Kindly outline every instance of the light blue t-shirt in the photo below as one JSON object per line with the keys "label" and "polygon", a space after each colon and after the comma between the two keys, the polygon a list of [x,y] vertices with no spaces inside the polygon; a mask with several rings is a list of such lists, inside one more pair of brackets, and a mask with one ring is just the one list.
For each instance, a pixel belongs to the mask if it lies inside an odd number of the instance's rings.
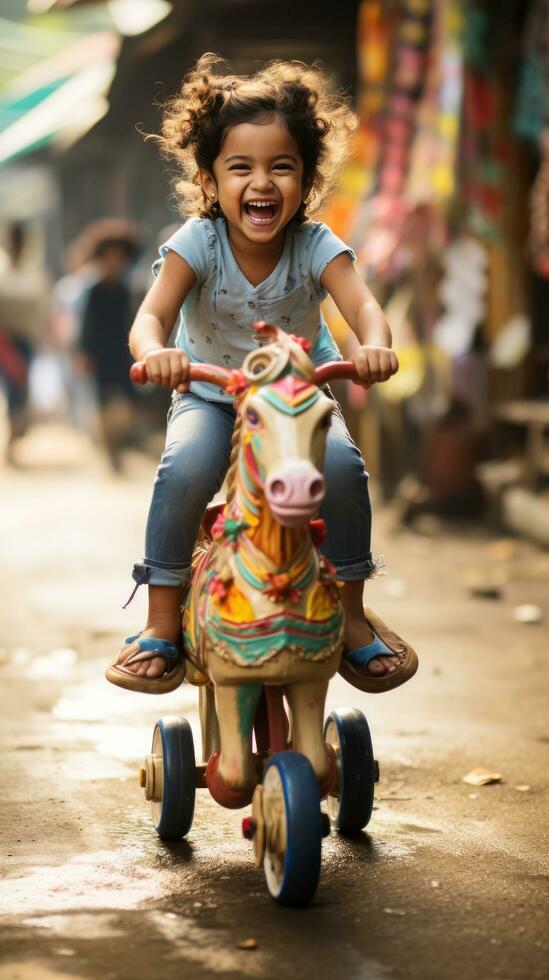
{"label": "light blue t-shirt", "polygon": [[[182,305],[176,343],[194,362],[207,362],[233,369],[241,366],[247,354],[260,344],[251,325],[260,320],[277,325],[289,333],[305,337],[312,345],[312,358],[315,364],[341,359],[341,355],[322,315],[320,304],[327,294],[319,282],[327,264],[344,251],[356,262],[355,253],[322,222],[289,223],[286,229],[283,252],[276,266],[269,276],[255,287],[249,282],[239,267],[232,251],[224,217],[215,220],[191,218],[159,248],[162,259],[170,249],[184,259],[196,274],[197,281]],[[193,382],[191,390],[209,400],[232,401],[221,388],[201,382]]]}

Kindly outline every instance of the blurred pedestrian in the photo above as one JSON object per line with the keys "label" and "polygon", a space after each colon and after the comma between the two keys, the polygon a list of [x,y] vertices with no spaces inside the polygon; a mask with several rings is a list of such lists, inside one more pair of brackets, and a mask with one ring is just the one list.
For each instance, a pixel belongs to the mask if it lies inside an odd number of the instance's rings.
{"label": "blurred pedestrian", "polygon": [[29,370],[38,342],[43,338],[47,321],[49,284],[42,266],[30,252],[31,236],[28,228],[24,223],[17,221],[8,225],[5,232],[5,250],[0,256],[0,385],[4,390],[7,404],[8,436],[6,450],[6,460],[14,462],[14,443],[24,435],[29,423]]}
{"label": "blurred pedestrian", "polygon": [[77,351],[82,329],[82,317],[89,291],[97,280],[98,274],[92,256],[88,227],[67,248],[64,258],[65,274],[53,285],[50,315],[50,342],[56,354],[61,374],[68,420],[74,427],[96,434],[95,413],[95,394],[92,378],[82,370],[84,366]]}
{"label": "blurred pedestrian", "polygon": [[83,302],[81,330],[77,345],[79,369],[92,376],[97,396],[101,437],[113,469],[120,470],[121,452],[130,439],[133,419],[132,405],[135,399],[135,390],[129,377],[131,361],[128,345],[128,336],[133,314],[130,290],[127,281],[128,270],[139,252],[135,234],[128,224],[114,221],[109,224],[104,222],[93,247],[92,254],[98,279],[88,290]]}

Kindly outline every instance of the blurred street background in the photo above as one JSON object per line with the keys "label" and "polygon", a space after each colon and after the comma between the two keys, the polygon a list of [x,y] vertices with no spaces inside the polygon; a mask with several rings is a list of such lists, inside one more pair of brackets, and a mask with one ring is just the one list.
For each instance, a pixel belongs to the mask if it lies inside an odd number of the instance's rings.
{"label": "blurred street background", "polygon": [[[334,977],[541,980],[547,976],[549,671],[549,10],[546,0],[353,0],[344,3],[231,0],[0,0],[0,661],[4,788],[1,816],[0,979],[315,976],[323,968]],[[158,246],[181,221],[169,189],[174,175],[143,135],[160,129],[159,104],[175,93],[186,69],[206,50],[218,52],[243,74],[269,58],[321,60],[336,85],[352,96],[360,121],[355,153],[321,218],[357,251],[361,273],[386,310],[401,367],[395,379],[368,392],[342,386],[336,391],[372,477],[375,553],[384,555],[388,573],[369,584],[366,602],[414,645],[422,663],[414,681],[381,699],[361,695],[336,678],[329,704],[355,704],[369,716],[382,775],[370,831],[356,842],[325,841],[320,893],[310,909],[294,913],[273,906],[239,831],[240,816],[201,798],[189,842],[168,848],[157,841],[134,777],[160,713],[186,712],[198,734],[195,691],[187,686],[159,700],[118,690],[103,681],[103,668],[144,615],[142,595],[123,613],[132,562],[139,560],[152,478],[162,445],[168,395],[128,382],[127,332],[148,285]],[[351,351],[350,332],[328,300],[325,315],[343,351]],[[115,283],[100,337],[95,329],[98,288]],[[478,767],[486,771],[484,786],[462,781]],[[237,944],[251,936],[258,948],[242,951]]]}

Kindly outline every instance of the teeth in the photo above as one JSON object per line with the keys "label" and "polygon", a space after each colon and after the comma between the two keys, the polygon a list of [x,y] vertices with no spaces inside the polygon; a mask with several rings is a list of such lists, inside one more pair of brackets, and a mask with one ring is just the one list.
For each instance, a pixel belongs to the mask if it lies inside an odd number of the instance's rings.
{"label": "teeth", "polygon": [[249,201],[248,204],[251,205],[259,207],[276,206],[276,202],[272,201]]}

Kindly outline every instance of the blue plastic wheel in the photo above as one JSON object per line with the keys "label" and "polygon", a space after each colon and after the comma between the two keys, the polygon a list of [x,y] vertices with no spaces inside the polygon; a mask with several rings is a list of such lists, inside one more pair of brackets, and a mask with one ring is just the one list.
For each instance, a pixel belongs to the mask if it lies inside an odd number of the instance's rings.
{"label": "blue plastic wheel", "polygon": [[308,903],[316,891],[320,873],[322,828],[318,784],[313,768],[306,757],[293,751],[285,751],[272,756],[265,765],[263,780],[262,805],[265,828],[265,852],[263,864],[269,893],[279,903],[288,906],[302,906]]}
{"label": "blue plastic wheel", "polygon": [[195,800],[195,754],[191,728],[186,718],[175,716],[166,716],[157,722],[153,734],[151,759],[154,767],[154,794],[152,798],[152,810],[153,822],[160,837],[165,840],[179,840],[189,832],[193,821]]}
{"label": "blue plastic wheel", "polygon": [[376,778],[376,769],[369,726],[363,713],[357,709],[341,708],[332,711],[325,723],[324,736],[327,743],[332,746],[336,754],[338,777],[335,786],[327,799],[328,811],[331,823],[343,834],[348,835],[356,834],[366,826],[371,818]]}

